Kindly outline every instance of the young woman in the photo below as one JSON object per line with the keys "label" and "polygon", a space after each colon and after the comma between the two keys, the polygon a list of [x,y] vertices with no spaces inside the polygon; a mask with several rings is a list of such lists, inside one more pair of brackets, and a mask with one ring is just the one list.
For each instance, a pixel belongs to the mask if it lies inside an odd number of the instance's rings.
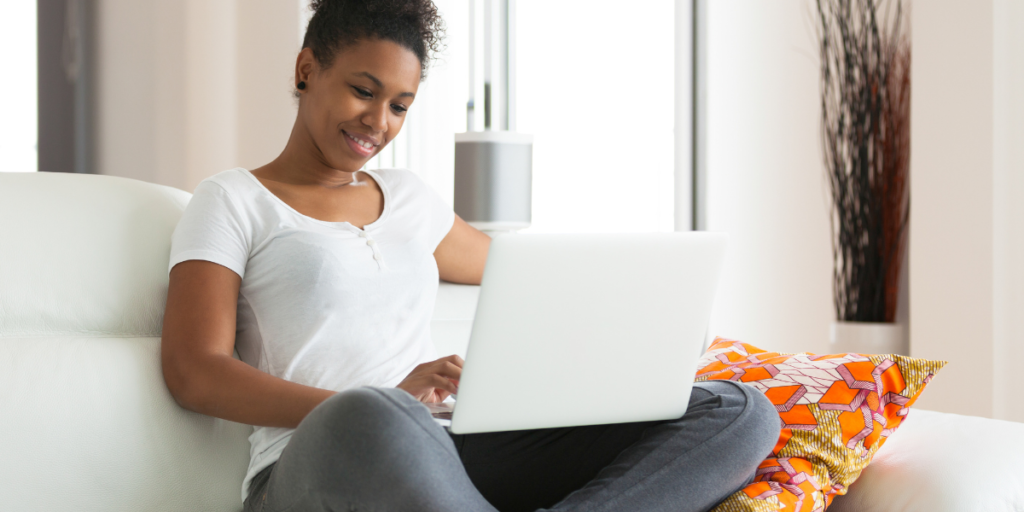
{"label": "young woman", "polygon": [[[455,436],[436,424],[422,402],[437,402],[456,392],[463,362],[457,355],[436,358],[428,330],[439,280],[479,284],[490,238],[464,223],[416,174],[400,169],[360,171],[364,164],[398,135],[432,53],[438,49],[442,23],[431,0],[318,0],[294,69],[299,113],[281,156],[257,170],[233,169],[213,176],[199,185],[173,237],[162,351],[165,382],[179,404],[194,411],[254,426],[249,470],[241,487],[246,511],[386,510],[391,511],[706,510],[745,484],[777,440],[780,420],[768,400],[753,388],[728,381],[695,385],[686,415],[678,420]],[[551,84],[552,94],[568,94],[557,84]]]}

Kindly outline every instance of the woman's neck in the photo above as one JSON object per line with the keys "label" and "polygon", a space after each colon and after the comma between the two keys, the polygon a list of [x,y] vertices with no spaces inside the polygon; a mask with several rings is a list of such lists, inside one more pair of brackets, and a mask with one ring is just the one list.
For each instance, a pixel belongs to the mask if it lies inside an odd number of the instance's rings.
{"label": "woman's neck", "polygon": [[301,129],[297,121],[285,147],[280,155],[271,162],[251,172],[258,177],[295,185],[314,185],[331,189],[359,182],[356,177],[358,169],[349,171],[331,168],[327,163],[322,153],[308,133]]}

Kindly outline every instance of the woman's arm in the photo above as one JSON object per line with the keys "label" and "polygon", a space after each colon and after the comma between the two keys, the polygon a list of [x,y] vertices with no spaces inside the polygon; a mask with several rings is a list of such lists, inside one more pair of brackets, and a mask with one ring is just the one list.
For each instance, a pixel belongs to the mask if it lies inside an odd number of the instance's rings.
{"label": "woman's arm", "polygon": [[[245,424],[276,427],[295,428],[309,412],[336,392],[299,384],[275,377],[232,357],[235,341],[237,299],[241,278],[228,268],[208,261],[191,260],[175,265],[171,272],[162,336],[161,355],[164,378],[169,390],[179,405],[193,411]],[[453,355],[419,365],[398,386],[422,402],[439,402],[456,391],[463,361],[459,356]]]}
{"label": "woman's arm", "polygon": [[470,226],[456,214],[454,223],[450,231],[439,244],[434,253],[441,279],[449,282],[480,285],[491,239],[488,235]]}
{"label": "woman's arm", "polygon": [[336,392],[293,383],[270,375],[232,357],[235,339],[237,301],[241,278],[226,267],[208,261],[192,260],[175,265],[171,272],[162,337],[161,354],[164,378],[173,397],[182,407],[201,413],[245,424],[294,428],[316,406]]}

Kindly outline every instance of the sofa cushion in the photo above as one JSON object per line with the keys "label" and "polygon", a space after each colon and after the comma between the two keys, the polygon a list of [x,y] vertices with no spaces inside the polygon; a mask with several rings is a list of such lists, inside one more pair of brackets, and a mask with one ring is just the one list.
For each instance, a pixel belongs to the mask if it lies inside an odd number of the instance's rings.
{"label": "sofa cushion", "polygon": [[782,429],[778,443],[758,469],[754,482],[731,496],[717,507],[716,511],[819,511],[827,508],[835,496],[843,494],[876,452],[907,416],[913,403],[933,376],[945,363],[889,354],[883,355],[841,354],[823,355],[768,352],[738,341],[717,338],[698,365],[697,380],[725,379],[748,383],[765,393],[778,410]]}
{"label": "sofa cushion", "polygon": [[0,310],[0,336],[84,335],[89,336],[160,336],[167,283],[167,268],[171,234],[190,195],[177,189],[119,177],[57,173],[0,173]]}
{"label": "sofa cushion", "polygon": [[0,337],[0,439],[5,444],[0,473],[3,491],[1,509],[15,511],[73,510],[83,512],[176,512],[199,511],[225,512],[242,510],[239,490],[248,464],[251,427],[195,413],[179,407],[168,392],[161,374],[159,337],[44,337],[22,338]]}
{"label": "sofa cushion", "polygon": [[912,414],[878,451],[871,463],[851,486],[847,495],[836,498],[828,512],[959,512],[963,511],[1014,512],[1024,511],[1024,471],[1019,467],[1024,459],[1024,423],[1019,423],[915,409]]}
{"label": "sofa cushion", "polygon": [[191,412],[179,407],[165,387],[160,364],[160,336],[168,279],[167,270],[171,234],[190,196],[179,190],[123,178],[58,173],[0,174],[0,358],[0,434],[5,450],[0,472],[2,510],[151,511],[155,512],[238,511],[243,507],[238,493],[248,462],[251,427]]}

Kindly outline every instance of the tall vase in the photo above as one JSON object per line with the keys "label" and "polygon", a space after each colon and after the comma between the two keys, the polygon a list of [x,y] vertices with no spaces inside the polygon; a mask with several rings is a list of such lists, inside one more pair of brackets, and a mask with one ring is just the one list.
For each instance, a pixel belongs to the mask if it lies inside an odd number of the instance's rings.
{"label": "tall vase", "polygon": [[872,322],[855,322],[840,321],[831,323],[830,352],[835,353],[890,354],[909,355],[909,341],[908,330],[906,324]]}

